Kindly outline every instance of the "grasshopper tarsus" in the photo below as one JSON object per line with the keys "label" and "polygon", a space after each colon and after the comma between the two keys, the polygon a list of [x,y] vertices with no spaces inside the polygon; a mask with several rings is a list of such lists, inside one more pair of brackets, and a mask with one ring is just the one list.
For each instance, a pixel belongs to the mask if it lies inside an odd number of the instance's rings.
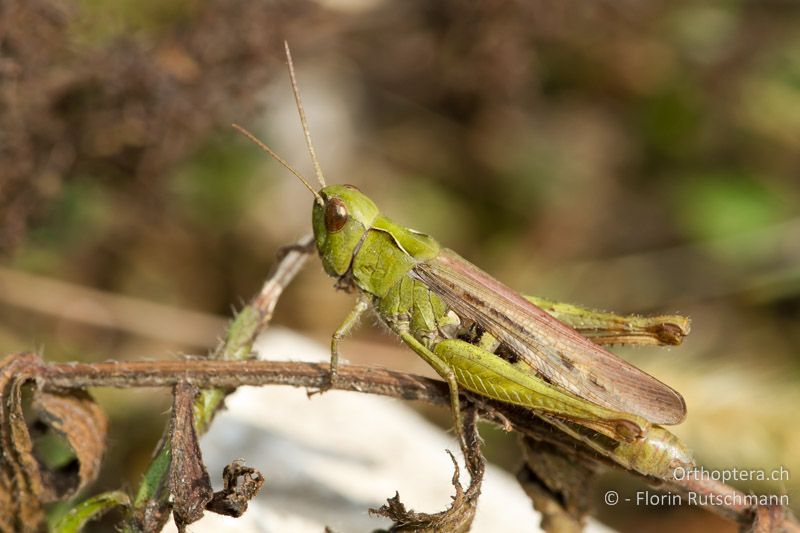
{"label": "grasshopper tarsus", "polygon": [[317,395],[320,395],[332,389],[336,388],[339,383],[338,374],[336,368],[332,366],[328,372],[323,375],[320,385],[316,388],[307,388],[306,394],[309,399]]}
{"label": "grasshopper tarsus", "polygon": [[651,331],[655,334],[660,344],[672,346],[680,345],[685,337],[689,332],[689,325],[688,320],[683,324],[671,323],[667,322],[659,325],[658,327],[653,327]]}

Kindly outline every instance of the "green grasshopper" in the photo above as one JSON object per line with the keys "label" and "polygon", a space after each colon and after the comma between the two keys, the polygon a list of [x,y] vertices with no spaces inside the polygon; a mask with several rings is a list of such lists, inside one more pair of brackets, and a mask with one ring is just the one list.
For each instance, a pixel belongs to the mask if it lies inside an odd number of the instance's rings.
{"label": "green grasshopper", "polygon": [[336,280],[336,288],[358,292],[355,306],[331,338],[330,385],[336,384],[340,340],[355,328],[364,312],[370,308],[410,348],[434,368],[449,386],[451,407],[458,436],[463,435],[459,404],[460,387],[487,398],[524,406],[548,417],[580,425],[621,443],[641,442],[640,447],[658,447],[665,440],[656,429],[656,439],[646,440],[652,424],[678,424],[686,414],[684,399],[676,391],[604,349],[601,344],[677,344],[688,331],[689,320],[679,316],[647,317],[617,316],[519,294],[426,235],[398,224],[383,216],[374,202],[352,185],[326,185],[312,144],[288,45],[286,54],[293,91],[310,156],[321,188],[317,191],[299,172],[243,128],[233,125],[300,179],[314,196],[312,219],[316,247],[326,272]]}

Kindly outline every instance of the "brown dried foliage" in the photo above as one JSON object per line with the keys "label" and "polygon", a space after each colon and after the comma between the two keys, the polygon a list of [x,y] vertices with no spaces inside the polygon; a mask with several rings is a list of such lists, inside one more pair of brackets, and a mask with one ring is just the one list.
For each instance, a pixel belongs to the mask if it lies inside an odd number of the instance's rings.
{"label": "brown dried foliage", "polygon": [[[97,478],[103,458],[108,421],[102,411],[86,392],[80,389],[41,388],[42,371],[46,366],[36,354],[13,354],[0,361],[0,495],[0,532],[39,530],[44,524],[43,504],[69,499]],[[172,455],[169,471],[168,489],[172,497],[172,506],[147,505],[135,519],[142,531],[159,530],[172,510],[177,527],[184,532],[186,525],[201,519],[205,510],[230,516],[242,516],[249,502],[258,492],[265,481],[261,473],[235,460],[223,470],[224,489],[214,494],[205,467],[194,427],[192,406],[197,390],[196,386],[180,381],[174,386],[174,399],[170,436]],[[36,455],[33,435],[43,427],[50,429],[64,438],[74,452],[76,458],[66,466],[55,470],[48,469]],[[23,388],[33,383],[32,408],[36,415],[36,420],[26,421]]]}
{"label": "brown dried foliage", "polygon": [[170,431],[171,457],[169,477],[169,490],[172,497],[172,510],[175,523],[181,532],[186,531],[186,526],[202,518],[206,510],[229,516],[239,517],[246,511],[249,501],[257,494],[264,482],[264,478],[258,470],[246,466],[240,461],[235,461],[225,467],[223,471],[224,489],[215,493],[212,489],[209,476],[203,460],[194,423],[193,404],[199,388],[183,380],[173,387],[173,405]]}
{"label": "brown dried foliage", "polygon": [[50,0],[5,0],[0,7],[0,206],[0,253],[8,252],[21,241],[33,218],[44,213],[57,197],[65,179],[81,174],[92,174],[114,182],[116,192],[158,217],[164,208],[163,173],[205,141],[213,130],[256,109],[259,90],[278,65],[272,53],[286,35],[276,31],[295,10],[309,11],[309,5],[302,3],[289,7],[261,2],[214,0],[200,5],[191,25],[179,26],[153,43],[121,38],[100,49],[75,45],[70,32],[76,9],[72,4]]}
{"label": "brown dried foliage", "polygon": [[455,492],[452,503],[448,509],[434,514],[420,513],[407,509],[400,499],[399,493],[387,500],[387,503],[378,509],[371,509],[370,513],[392,519],[394,524],[388,531],[406,531],[435,532],[442,531],[465,532],[470,530],[476,510],[485,468],[485,462],[480,449],[481,440],[477,430],[477,409],[472,405],[464,414],[464,435],[467,448],[463,450],[470,479],[470,485],[465,491],[459,480],[460,470],[457,462],[452,453],[448,451],[454,466],[452,481]]}
{"label": "brown dried foliage", "polygon": [[[0,531],[15,531],[30,528],[43,521],[43,504],[70,498],[95,479],[99,471],[105,449],[107,422],[105,415],[86,392],[79,390],[47,392],[34,386],[32,406],[36,419],[26,421],[23,388],[30,383],[36,385],[37,377],[35,369],[40,361],[34,354],[11,355],[0,364],[0,484]],[[74,452],[75,460],[65,467],[54,470],[48,469],[35,454],[33,434],[45,428],[54,431],[66,441]]]}
{"label": "brown dried foliage", "polygon": [[223,489],[213,494],[211,501],[207,504],[206,509],[215,513],[228,516],[239,517],[247,510],[248,503],[260,490],[264,482],[264,477],[258,470],[246,466],[240,461],[235,461],[223,468]]}
{"label": "brown dried foliage", "polygon": [[524,453],[525,462],[517,473],[517,479],[530,498],[534,506],[542,515],[542,529],[551,532],[566,532],[581,531],[591,510],[590,499],[592,484],[599,466],[583,460],[566,450],[550,443],[537,441],[528,437],[521,439],[520,445]]}
{"label": "brown dried foliage", "polygon": [[206,506],[213,497],[209,475],[204,465],[193,421],[193,403],[198,391],[197,387],[182,381],[173,388],[173,403],[170,434],[171,446],[171,457],[169,481],[170,492],[173,496],[173,517],[180,531],[185,531],[185,526],[202,518]]}

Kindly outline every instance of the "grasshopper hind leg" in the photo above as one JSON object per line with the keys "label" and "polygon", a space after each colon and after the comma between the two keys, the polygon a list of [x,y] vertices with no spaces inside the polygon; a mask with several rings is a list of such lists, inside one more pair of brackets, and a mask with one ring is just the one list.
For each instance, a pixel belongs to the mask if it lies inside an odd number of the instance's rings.
{"label": "grasshopper hind leg", "polygon": [[646,435],[650,425],[647,421],[635,415],[610,410],[575,396],[552,385],[533,372],[528,371],[487,350],[485,346],[494,346],[484,334],[477,346],[458,339],[449,339],[438,342],[433,349],[433,356],[452,374],[463,388],[489,398],[518,405],[566,419],[595,430],[617,441],[630,442]]}
{"label": "grasshopper hind leg", "polygon": [[449,388],[451,409],[455,428],[461,449],[465,457],[469,457],[469,450],[465,438],[463,422],[461,416],[459,393],[459,386],[454,370],[436,354],[421,343],[410,332],[399,332],[400,337],[410,348],[427,362],[447,383]]}

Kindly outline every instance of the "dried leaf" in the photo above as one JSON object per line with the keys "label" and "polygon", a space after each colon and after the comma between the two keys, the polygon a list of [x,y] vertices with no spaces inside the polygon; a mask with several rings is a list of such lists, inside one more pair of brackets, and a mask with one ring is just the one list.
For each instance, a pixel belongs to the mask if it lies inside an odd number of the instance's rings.
{"label": "dried leaf", "polygon": [[36,527],[42,523],[44,517],[41,498],[42,490],[41,480],[38,474],[38,463],[33,455],[33,446],[26,427],[22,410],[21,385],[26,379],[30,379],[39,358],[33,354],[15,354],[5,358],[0,366],[0,444],[2,451],[0,458],[0,531],[18,531],[25,525]]}
{"label": "dried leaf", "polygon": [[42,507],[44,503],[68,499],[97,477],[105,448],[107,421],[104,414],[85,391],[53,392],[34,390],[33,406],[37,419],[33,424],[53,430],[67,442],[75,454],[75,460],[64,467],[54,470],[48,469],[35,455],[31,432],[24,417],[22,393],[23,386],[30,382],[35,382],[41,361],[35,354],[16,354],[8,357],[0,363],[0,444],[2,451],[0,458],[0,530],[35,529],[40,526],[44,517]]}
{"label": "dried leaf", "polygon": [[102,463],[108,426],[107,420],[102,410],[85,391],[77,390],[57,393],[40,391],[35,392],[33,405],[40,419],[66,440],[76,455],[78,472],[77,476],[69,468],[56,471],[43,471],[42,476],[45,481],[43,498],[45,502],[58,501],[68,499],[97,477]]}
{"label": "dried leaf", "polygon": [[584,521],[590,510],[590,498],[592,486],[596,473],[594,466],[589,465],[576,456],[572,456],[562,448],[549,443],[532,439],[528,437],[521,440],[526,463],[518,474],[518,479],[531,499],[536,509],[543,515],[542,528],[548,532],[581,531]]}
{"label": "dried leaf", "polygon": [[259,471],[251,467],[247,467],[240,461],[235,461],[225,467],[223,471],[223,478],[224,488],[215,494],[207,506],[207,510],[227,516],[239,517],[246,511],[249,501],[258,493],[264,482],[264,477]]}
{"label": "dried leaf", "polygon": [[477,412],[473,406],[465,411],[464,422],[465,439],[467,443],[465,454],[466,465],[471,479],[469,486],[465,492],[459,480],[460,472],[456,458],[448,451],[454,465],[454,474],[452,482],[456,492],[452,503],[448,509],[435,514],[419,513],[406,509],[397,492],[394,497],[387,500],[387,504],[376,510],[371,508],[370,513],[392,519],[394,524],[388,531],[442,532],[464,532],[469,531],[474,518],[485,467],[485,463],[480,448],[480,438],[477,431]]}
{"label": "dried leaf", "polygon": [[583,522],[567,512],[557,496],[546,487],[526,463],[520,469],[517,474],[517,478],[521,485],[532,502],[534,507],[542,516],[540,528],[549,533],[576,533],[583,530]]}
{"label": "dried leaf", "polygon": [[202,456],[193,422],[193,403],[198,391],[197,387],[186,382],[180,382],[174,388],[170,441],[172,456],[169,475],[170,491],[173,497],[173,516],[179,531],[184,531],[186,526],[202,518],[206,506],[213,496],[209,475],[203,463]]}

